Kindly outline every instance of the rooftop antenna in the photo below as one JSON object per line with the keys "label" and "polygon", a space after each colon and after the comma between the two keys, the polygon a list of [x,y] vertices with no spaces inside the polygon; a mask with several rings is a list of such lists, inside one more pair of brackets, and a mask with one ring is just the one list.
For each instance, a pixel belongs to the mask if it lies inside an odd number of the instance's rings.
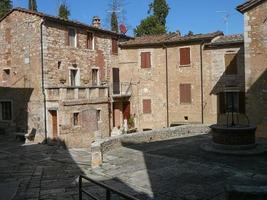
{"label": "rooftop antenna", "polygon": [[229,21],[230,13],[229,15],[228,11],[224,10],[221,11],[216,11],[216,13],[224,13],[223,20],[224,23],[226,27],[226,30],[225,31],[227,36],[229,33]]}

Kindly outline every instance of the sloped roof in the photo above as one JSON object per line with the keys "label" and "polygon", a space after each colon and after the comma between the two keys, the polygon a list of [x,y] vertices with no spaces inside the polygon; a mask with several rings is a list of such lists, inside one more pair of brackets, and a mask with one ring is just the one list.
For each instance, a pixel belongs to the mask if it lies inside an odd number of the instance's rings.
{"label": "sloped roof", "polygon": [[248,0],[248,1],[236,7],[238,8],[236,8],[239,12],[243,13],[247,12],[247,11],[256,6],[266,1],[267,0]]}
{"label": "sloped roof", "polygon": [[210,40],[218,36],[223,35],[223,33],[218,31],[218,32],[209,33],[205,34],[201,34],[182,36],[180,34],[176,33],[159,35],[143,36],[134,38],[134,39],[124,42],[120,43],[120,46],[123,47],[138,47],[153,46],[157,46],[171,44],[181,43],[200,42],[204,40]]}
{"label": "sloped roof", "polygon": [[72,26],[79,27],[102,33],[117,36],[128,37],[126,36],[121,34],[117,34],[117,33],[112,31],[103,29],[101,28],[97,28],[93,26],[73,20],[67,20],[60,17],[56,16],[49,15],[41,12],[32,11],[24,8],[21,8],[17,7],[19,8],[14,8],[10,11],[4,16],[0,19],[0,22],[9,15],[13,12],[16,11],[22,12],[38,16],[47,20],[56,22]]}
{"label": "sloped roof", "polygon": [[235,45],[239,45],[244,43],[244,39],[243,34],[233,34],[235,35],[230,35],[220,36],[213,39],[210,43],[205,46],[207,47],[211,47],[226,46]]}

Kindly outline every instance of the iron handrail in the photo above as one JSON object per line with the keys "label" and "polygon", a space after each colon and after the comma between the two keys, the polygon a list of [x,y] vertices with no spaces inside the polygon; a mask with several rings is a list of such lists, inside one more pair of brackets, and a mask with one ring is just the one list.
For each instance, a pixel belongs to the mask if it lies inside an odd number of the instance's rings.
{"label": "iron handrail", "polygon": [[134,197],[119,191],[105,184],[98,181],[92,179],[83,175],[80,175],[79,178],[79,200],[81,200],[83,199],[82,195],[83,193],[87,195],[93,199],[96,200],[100,200],[92,194],[86,191],[82,188],[82,179],[84,179],[93,183],[105,189],[106,189],[106,200],[111,200],[111,193],[114,193],[128,200],[140,200]]}

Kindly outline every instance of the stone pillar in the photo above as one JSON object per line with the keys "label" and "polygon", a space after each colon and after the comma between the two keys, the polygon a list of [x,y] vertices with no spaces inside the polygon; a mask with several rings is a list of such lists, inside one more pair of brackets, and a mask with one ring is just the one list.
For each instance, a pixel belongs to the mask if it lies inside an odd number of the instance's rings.
{"label": "stone pillar", "polygon": [[96,143],[92,143],[91,150],[91,165],[92,169],[93,169],[97,168],[101,166],[103,162],[103,159],[101,147],[99,143],[95,142]]}

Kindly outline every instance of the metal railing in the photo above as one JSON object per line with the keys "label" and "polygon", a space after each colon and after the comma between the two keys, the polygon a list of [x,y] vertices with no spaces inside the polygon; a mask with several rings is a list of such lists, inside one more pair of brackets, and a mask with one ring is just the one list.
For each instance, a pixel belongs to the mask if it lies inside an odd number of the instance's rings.
{"label": "metal railing", "polygon": [[83,184],[82,180],[84,179],[101,187],[102,189],[103,187],[106,191],[106,200],[111,200],[111,194],[113,193],[120,196],[121,197],[125,198],[127,200],[140,200],[134,197],[119,191],[98,181],[92,179],[88,177],[81,175],[79,177],[79,200],[82,200],[83,198],[83,193],[95,200],[101,200],[92,194],[83,189]]}
{"label": "metal railing", "polygon": [[131,83],[127,82],[113,82],[112,85],[112,92],[113,96],[130,96],[132,92],[132,87]]}

